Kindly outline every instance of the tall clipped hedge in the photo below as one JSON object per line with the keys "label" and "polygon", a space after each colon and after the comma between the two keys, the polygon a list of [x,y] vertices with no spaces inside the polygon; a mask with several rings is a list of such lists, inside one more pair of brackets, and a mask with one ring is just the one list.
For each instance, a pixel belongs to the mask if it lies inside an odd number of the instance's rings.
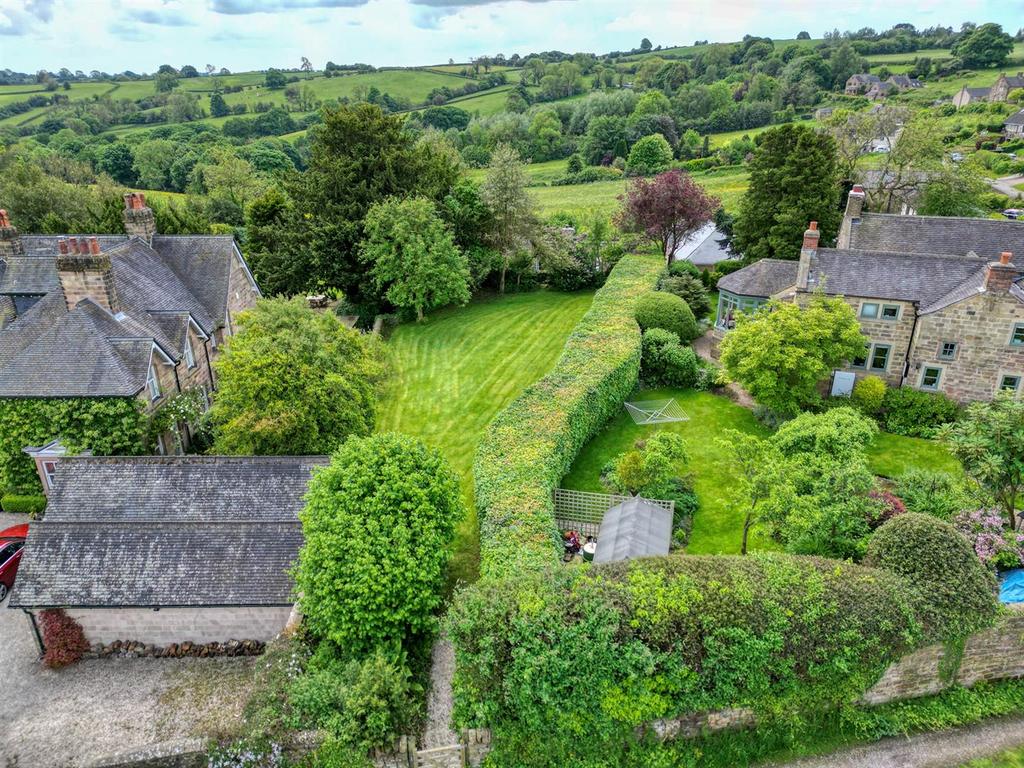
{"label": "tall clipped hedge", "polygon": [[88,449],[99,455],[130,455],[143,453],[148,420],[138,399],[123,397],[102,398],[39,398],[0,399],[0,491],[39,491],[40,483],[33,462],[23,451],[26,446],[40,445],[58,437],[71,454]]}
{"label": "tall clipped hedge", "polygon": [[657,256],[633,254],[621,258],[595,296],[592,306],[568,338],[562,354],[551,373],[526,390],[492,421],[477,450],[474,466],[476,502],[481,521],[481,572],[486,576],[529,572],[553,562],[557,543],[551,494],[585,443],[617,412],[638,381],[641,353],[641,335],[633,314],[636,297],[653,290],[663,265]]}
{"label": "tall clipped hedge", "polygon": [[635,560],[581,569],[554,565],[545,572],[499,582],[483,579],[466,592],[448,615],[448,632],[456,647],[455,716],[460,725],[487,724],[495,728],[497,765],[611,765],[607,757],[627,753],[636,727],[664,717],[747,705],[758,712],[813,710],[825,704],[849,704],[874,682],[886,666],[922,640],[921,629],[904,581],[894,574],[830,559],[762,553],[745,556],[673,556]]}

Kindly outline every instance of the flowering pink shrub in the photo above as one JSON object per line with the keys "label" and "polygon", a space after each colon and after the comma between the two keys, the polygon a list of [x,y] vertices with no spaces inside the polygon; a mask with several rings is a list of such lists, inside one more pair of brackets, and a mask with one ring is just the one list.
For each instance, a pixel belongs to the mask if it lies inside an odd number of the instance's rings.
{"label": "flowering pink shrub", "polygon": [[955,527],[972,545],[976,553],[983,563],[995,568],[1006,569],[1018,567],[1024,564],[1024,534],[1012,531],[1005,527],[1003,513],[997,509],[980,509],[961,512],[954,520]]}

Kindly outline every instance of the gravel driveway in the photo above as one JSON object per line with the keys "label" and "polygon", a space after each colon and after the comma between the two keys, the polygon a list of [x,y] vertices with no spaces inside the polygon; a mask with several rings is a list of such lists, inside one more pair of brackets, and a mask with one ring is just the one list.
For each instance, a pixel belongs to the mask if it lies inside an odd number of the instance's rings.
{"label": "gravel driveway", "polygon": [[6,602],[0,604],[0,751],[3,766],[59,768],[85,766],[97,759],[161,741],[229,733],[238,722],[245,689],[249,682],[253,659],[183,659],[115,658],[88,660],[58,672],[46,669],[39,663],[29,619],[22,611],[8,608]]}

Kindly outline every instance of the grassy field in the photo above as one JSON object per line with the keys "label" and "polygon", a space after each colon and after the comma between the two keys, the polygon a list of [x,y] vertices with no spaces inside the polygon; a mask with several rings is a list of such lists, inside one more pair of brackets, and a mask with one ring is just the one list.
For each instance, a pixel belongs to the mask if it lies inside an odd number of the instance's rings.
{"label": "grassy field", "polygon": [[974,760],[960,767],[961,768],[1024,768],[1024,747],[1008,751],[994,757]]}
{"label": "grassy field", "polygon": [[[618,196],[624,193],[628,182],[624,179],[611,181],[574,185],[539,187],[531,189],[541,215],[547,217],[559,212],[564,212],[577,216],[593,210],[605,211],[610,214],[618,207]],[[712,194],[720,198],[725,209],[735,213],[748,184],[748,174],[743,169],[728,169],[724,171],[705,174],[693,174],[694,179]]]}
{"label": "grassy field", "polygon": [[[685,439],[689,454],[689,462],[680,468],[691,476],[701,505],[695,516],[687,552],[693,554],[734,554],[739,552],[742,528],[742,516],[729,492],[733,475],[726,449],[717,442],[726,428],[763,436],[768,432],[754,417],[752,412],[719,395],[689,390],[660,389],[640,392],[633,400],[675,399],[690,417],[689,421],[653,426],[637,426],[624,409],[606,428],[585,447],[562,483],[564,488],[601,492],[600,473],[607,462],[632,447],[636,440],[660,430],[677,432]],[[896,436],[882,433],[868,450],[871,471],[881,475],[895,476],[912,467],[955,471],[958,465],[942,446],[930,441]],[[755,529],[752,533],[750,547],[765,549],[777,548],[775,544]]]}
{"label": "grassy field", "polygon": [[545,375],[558,357],[569,333],[590,306],[592,292],[568,294],[543,291],[472,302],[468,307],[441,311],[430,315],[424,323],[398,326],[389,341],[394,379],[380,406],[378,430],[409,433],[440,449],[461,477],[469,514],[459,528],[452,571],[455,579],[470,580],[476,577],[478,556],[478,526],[472,502],[472,460],[479,438],[490,420],[525,388]]}

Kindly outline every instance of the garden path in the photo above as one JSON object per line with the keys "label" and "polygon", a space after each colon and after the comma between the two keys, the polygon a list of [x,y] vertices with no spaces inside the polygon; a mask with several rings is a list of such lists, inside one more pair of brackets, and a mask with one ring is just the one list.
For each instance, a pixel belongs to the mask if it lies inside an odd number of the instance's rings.
{"label": "garden path", "polygon": [[979,758],[989,757],[1024,745],[1024,716],[988,720],[975,725],[935,732],[916,734],[909,737],[890,737],[875,743],[845,749],[831,754],[797,760],[792,762],[767,764],[764,768],[954,768]]}
{"label": "garden path", "polygon": [[451,718],[453,705],[452,678],[454,667],[454,652],[450,641],[443,635],[435,642],[432,653],[431,676],[427,705],[427,720],[423,740],[422,748],[427,749],[452,745],[458,743],[458,738],[451,728]]}

